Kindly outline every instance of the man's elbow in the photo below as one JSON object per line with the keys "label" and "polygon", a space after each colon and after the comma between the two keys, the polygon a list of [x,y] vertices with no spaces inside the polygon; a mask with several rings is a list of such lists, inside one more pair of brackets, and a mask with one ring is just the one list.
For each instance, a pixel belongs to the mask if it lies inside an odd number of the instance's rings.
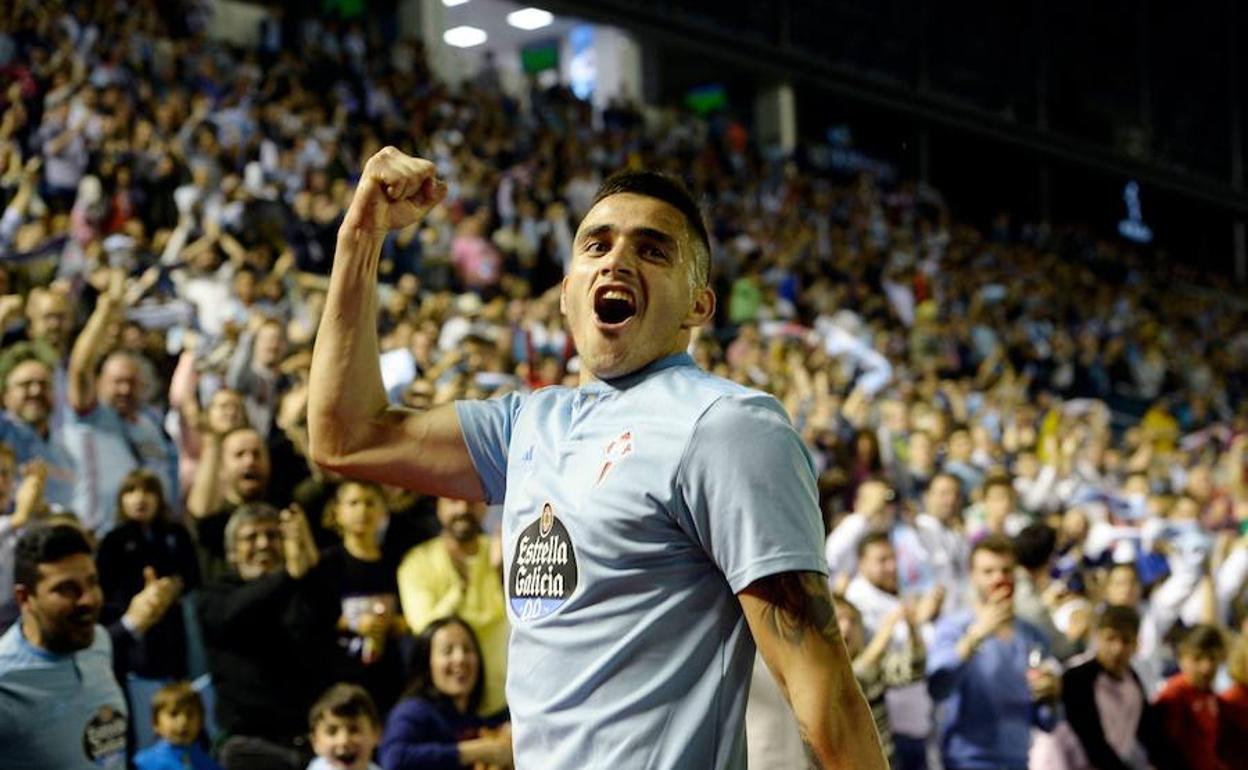
{"label": "man's elbow", "polygon": [[346,453],[341,441],[333,441],[333,431],[322,427],[315,427],[310,419],[308,427],[308,458],[323,469],[330,471],[339,471],[344,462]]}

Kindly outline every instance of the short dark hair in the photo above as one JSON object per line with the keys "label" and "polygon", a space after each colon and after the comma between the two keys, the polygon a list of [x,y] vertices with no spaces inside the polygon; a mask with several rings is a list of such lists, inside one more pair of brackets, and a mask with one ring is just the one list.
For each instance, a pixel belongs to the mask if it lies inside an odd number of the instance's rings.
{"label": "short dark hair", "polygon": [[56,562],[68,557],[79,554],[92,555],[93,549],[83,533],[76,527],[67,524],[36,525],[22,534],[15,547],[14,582],[33,591],[39,580],[39,565]]}
{"label": "short dark hair", "polygon": [[879,544],[883,544],[888,545],[891,549],[892,545],[890,536],[887,531],[879,530],[873,530],[868,532],[859,539],[856,548],[856,556],[860,561],[869,547]]}
{"label": "short dark hair", "polygon": [[1027,569],[1038,569],[1048,564],[1056,550],[1057,534],[1054,528],[1045,524],[1031,524],[1026,527],[1015,536],[1013,543],[1018,564]]}
{"label": "short dark hair", "polygon": [[164,685],[158,689],[152,697],[151,706],[151,717],[154,725],[160,713],[184,709],[190,709],[196,712],[202,719],[205,710],[202,699],[189,681],[175,681]]}
{"label": "short dark hair", "polygon": [[1097,619],[1096,630],[1112,630],[1124,636],[1137,637],[1141,620],[1139,613],[1132,607],[1108,605],[1102,609]]}
{"label": "short dark hair", "polygon": [[171,520],[170,508],[166,499],[163,485],[159,477],[153,472],[145,468],[137,468],[126,475],[123,479],[117,495],[116,504],[116,518],[118,523],[123,523],[127,520],[122,499],[126,494],[136,489],[140,489],[155,494],[157,498],[157,508],[155,520],[164,523]]}
{"label": "short dark hair", "polygon": [[485,664],[477,635],[469,624],[458,616],[452,615],[432,622],[415,638],[410,655],[408,669],[411,673],[409,684],[404,694],[408,697],[421,698],[431,703],[441,706],[449,706],[449,698],[435,687],[431,667],[431,657],[433,645],[433,638],[439,630],[450,625],[459,625],[467,632],[478,658],[478,678],[469,695],[467,706],[468,712],[475,714],[479,708],[484,694]]}
{"label": "short dark hair", "polygon": [[1017,559],[1015,549],[1012,541],[1006,535],[986,535],[972,547],[968,560],[968,565],[973,564],[976,554],[982,551]]}
{"label": "short dark hair", "polygon": [[999,471],[988,475],[982,483],[981,489],[984,496],[986,497],[989,490],[996,487],[1003,487],[1012,495],[1016,494],[1014,488],[1011,476],[1007,473]]}
{"label": "short dark hair", "polygon": [[1226,640],[1220,629],[1216,626],[1207,624],[1198,624],[1189,629],[1179,640],[1177,646],[1179,653],[1196,654],[1225,655],[1227,647]]}
{"label": "short dark hair", "polygon": [[657,199],[674,207],[683,214],[690,229],[695,237],[694,274],[697,287],[705,287],[709,281],[710,263],[710,244],[708,232],[699,207],[684,183],[678,178],[658,172],[643,170],[622,170],[614,173],[602,182],[592,202],[592,206],[612,195],[630,193]]}
{"label": "short dark hair", "polygon": [[310,708],[308,718],[309,728],[314,731],[318,723],[328,715],[344,718],[364,718],[379,729],[382,725],[381,718],[375,703],[367,690],[357,684],[337,683],[324,692]]}
{"label": "short dark hair", "polygon": [[957,487],[959,496],[962,496],[962,480],[955,474],[946,470],[939,470],[931,476],[924,488],[925,493],[931,490],[937,481],[943,478],[953,481]]}

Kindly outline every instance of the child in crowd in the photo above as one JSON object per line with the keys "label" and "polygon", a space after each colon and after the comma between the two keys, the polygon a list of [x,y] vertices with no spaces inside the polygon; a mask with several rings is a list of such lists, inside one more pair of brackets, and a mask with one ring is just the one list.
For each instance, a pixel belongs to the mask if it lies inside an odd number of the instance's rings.
{"label": "child in crowd", "polygon": [[348,662],[344,678],[364,686],[382,712],[388,711],[398,699],[403,687],[404,673],[399,641],[406,629],[398,604],[397,565],[384,558],[379,531],[388,517],[384,496],[377,485],[355,481],[346,481],[340,484],[326,511],[327,522],[340,533],[343,542],[322,552],[321,567],[338,587],[340,596],[339,643]]}
{"label": "child in crowd", "polygon": [[[865,629],[859,609],[837,593],[834,597],[838,623],[855,675],[869,704],[886,756],[893,757],[894,746],[885,695],[887,688],[909,684],[922,680],[925,673],[926,653],[921,634],[913,622],[913,611],[904,604],[899,605],[885,617],[869,644],[865,642]],[[900,621],[910,624],[909,642],[904,650],[889,650],[895,629]]]}
{"label": "child in crowd", "polygon": [[1228,688],[1219,694],[1219,726],[1218,753],[1223,762],[1230,766],[1236,761],[1242,762],[1248,755],[1248,636],[1241,634],[1234,639],[1227,663],[1227,671],[1232,683]]}
{"label": "child in crowd", "polygon": [[331,687],[318,699],[309,711],[309,725],[312,732],[312,747],[317,756],[309,765],[307,770],[382,770],[371,761],[381,736],[381,720],[375,704],[367,691],[358,685],[340,683]]}
{"label": "child in crowd", "polygon": [[[117,499],[118,522],[101,542],[96,556],[100,582],[109,614],[120,616],[131,601],[154,576],[180,578],[185,592],[197,588],[200,582],[197,558],[191,535],[185,526],[172,520],[160,479],[149,470],[135,469],[123,479]],[[187,676],[187,633],[180,605],[175,605],[165,616],[143,635],[142,642],[133,646],[126,669],[144,679],[180,679]]]}
{"label": "child in crowd", "polygon": [[484,675],[480,646],[472,629],[459,617],[451,616],[431,622],[416,639],[409,668],[412,674],[408,689],[387,720],[379,755],[385,770],[455,770],[463,766],[487,765],[506,768],[512,766],[511,731],[506,711],[489,719],[476,716],[484,691]]}
{"label": "child in crowd", "polygon": [[1219,628],[1209,625],[1197,625],[1190,629],[1178,642],[1178,659],[1180,672],[1168,680],[1157,697],[1156,704],[1168,738],[1178,755],[1184,757],[1187,770],[1229,770],[1229,766],[1220,761],[1216,751],[1219,722],[1219,703],[1212,687],[1219,667],[1226,658],[1226,643]]}
{"label": "child in crowd", "polygon": [[135,756],[134,763],[137,770],[221,770],[220,766],[202,747],[200,739],[204,718],[204,706],[198,694],[187,681],[179,681],[164,686],[155,693],[151,706],[154,731],[161,738],[155,744],[141,751]]}

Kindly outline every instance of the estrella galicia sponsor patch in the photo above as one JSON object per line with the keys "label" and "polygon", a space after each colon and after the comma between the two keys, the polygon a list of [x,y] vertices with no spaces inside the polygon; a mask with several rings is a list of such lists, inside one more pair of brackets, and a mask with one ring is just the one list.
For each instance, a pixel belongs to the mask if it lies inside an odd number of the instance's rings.
{"label": "estrella galicia sponsor patch", "polygon": [[100,708],[86,724],[82,739],[84,752],[89,761],[100,767],[111,768],[122,768],[125,764],[127,741],[127,723],[125,714],[114,707],[105,705]]}
{"label": "estrella galicia sponsor patch", "polygon": [[543,506],[540,516],[523,529],[518,538],[508,577],[507,587],[510,605],[515,616],[524,622],[548,616],[562,606],[575,590],[578,576],[575,552],[566,528],[555,514],[553,507],[548,501]]}

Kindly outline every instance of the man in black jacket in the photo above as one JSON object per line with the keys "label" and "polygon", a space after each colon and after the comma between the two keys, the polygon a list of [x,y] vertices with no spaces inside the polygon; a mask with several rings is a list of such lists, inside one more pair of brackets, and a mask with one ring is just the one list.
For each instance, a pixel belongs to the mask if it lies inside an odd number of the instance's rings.
{"label": "man in black jacket", "polygon": [[336,626],[339,610],[337,591],[318,564],[318,556],[307,521],[297,507],[280,511],[264,503],[247,503],[233,512],[225,531],[225,545],[233,574],[203,588],[198,605],[216,694],[217,720],[226,737],[219,756],[225,770],[303,770],[312,756],[306,740],[306,713],[318,694],[336,679],[341,665],[336,645]]}
{"label": "man in black jacket", "polygon": [[1129,664],[1135,651],[1140,621],[1139,613],[1128,607],[1107,605],[1099,616],[1094,636],[1094,657],[1066,671],[1063,676],[1062,697],[1068,722],[1078,738],[1087,757],[1089,766],[1098,770],[1146,770],[1149,766],[1168,767],[1164,759],[1163,731],[1138,676]]}

